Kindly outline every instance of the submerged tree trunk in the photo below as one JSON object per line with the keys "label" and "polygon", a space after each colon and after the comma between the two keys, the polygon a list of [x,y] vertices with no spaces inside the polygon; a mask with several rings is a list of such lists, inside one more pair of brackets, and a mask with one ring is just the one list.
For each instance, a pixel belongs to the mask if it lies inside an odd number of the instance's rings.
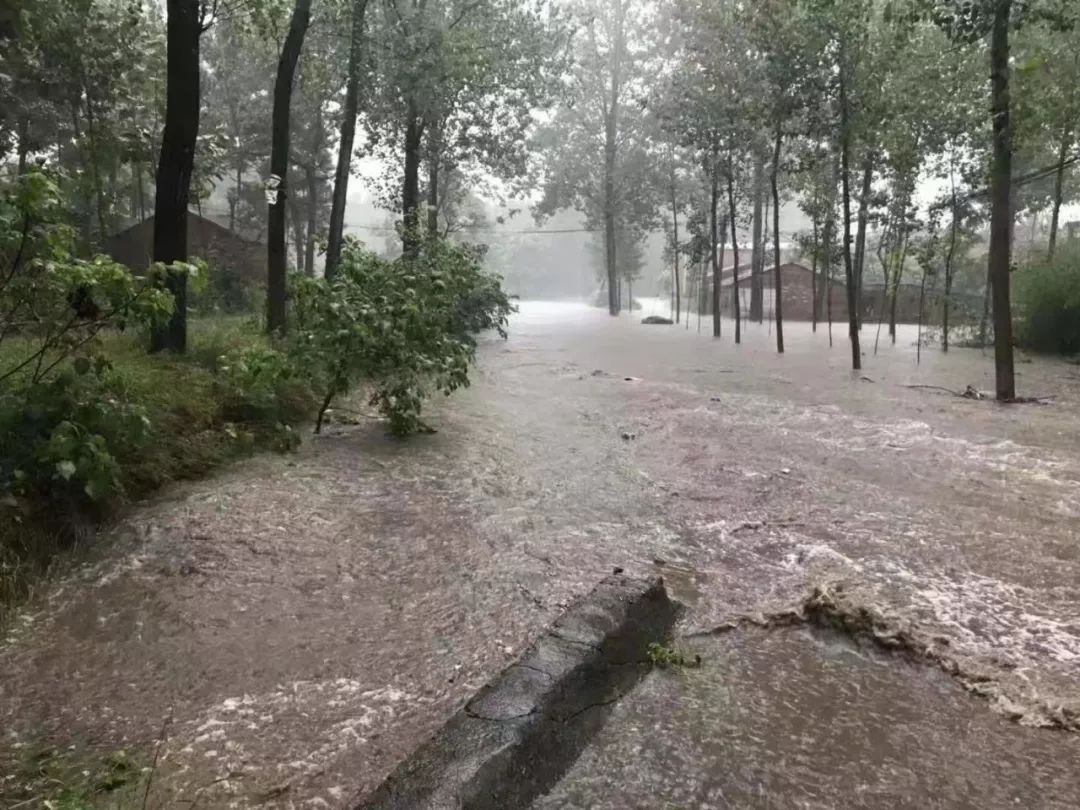
{"label": "submerged tree trunk", "polygon": [[1009,29],[1012,0],[996,0],[990,49],[992,90],[993,156],[991,176],[991,236],[988,269],[992,285],[995,352],[996,392],[999,401],[1015,400],[1015,390],[1010,292],[1011,248],[1011,192],[1012,146],[1009,87]]}
{"label": "submerged tree trunk", "polygon": [[855,269],[857,316],[857,328],[861,328],[862,324],[863,298],[863,285],[869,201],[872,186],[873,168],[873,152],[868,150],[863,163],[862,185],[860,191],[855,250]]}
{"label": "submerged tree trunk", "polygon": [[944,268],[944,289],[942,319],[942,345],[943,353],[947,353],[949,349],[949,334],[950,324],[951,294],[953,278],[953,268],[958,239],[959,217],[958,201],[956,192],[955,171],[952,149],[954,145],[950,143],[950,166],[951,216],[949,249],[946,254]]}
{"label": "submerged tree trunk", "polygon": [[752,233],[753,246],[752,250],[751,285],[749,319],[762,323],[764,315],[764,254],[763,233],[764,169],[764,158],[759,154],[755,160],[753,180],[754,190]]}
{"label": "submerged tree trunk", "polygon": [[[167,0],[167,80],[166,117],[156,182],[153,260],[167,265],[188,260],[188,204],[200,115],[200,37],[202,32],[199,0]],[[169,270],[165,284],[174,299],[174,311],[168,323],[154,330],[151,339],[151,351],[186,352],[187,326],[186,272]]]}
{"label": "submerged tree trunk", "polygon": [[734,189],[733,171],[729,164],[729,170],[727,188],[730,226],[732,239],[733,261],[733,305],[735,321],[735,344],[741,344],[741,304],[739,290],[739,254],[737,232],[737,212]]}
{"label": "submerged tree trunk", "polygon": [[677,324],[680,320],[681,294],[680,269],[679,258],[679,230],[678,207],[676,188],[674,182],[671,187],[671,197],[673,224],[674,284],[674,318]]}
{"label": "submerged tree trunk", "polygon": [[819,308],[818,263],[819,265],[819,225],[816,207],[812,221],[812,252],[811,259],[812,263],[811,272],[812,291],[811,302],[812,326],[812,332],[816,333],[817,329]]}
{"label": "submerged tree trunk", "polygon": [[[909,240],[909,236],[906,226],[902,236],[900,255],[892,275],[890,310],[889,332],[892,345],[896,344],[897,313],[898,295],[906,261],[907,251]],[[906,209],[902,215],[903,223],[907,221],[907,214]]]}
{"label": "submerged tree trunk", "polygon": [[721,284],[722,262],[717,254],[718,244],[718,226],[719,184],[716,148],[713,148],[710,170],[710,252],[712,274],[712,293],[711,298],[713,329],[713,337],[721,337]]}
{"label": "submerged tree trunk", "polygon": [[850,340],[852,352],[852,369],[857,370],[861,369],[861,354],[858,325],[856,283],[854,272],[851,239],[851,231],[850,152],[849,112],[844,69],[841,64],[839,83],[840,93],[841,163],[842,197],[844,228],[843,246]]}
{"label": "submerged tree trunk", "polygon": [[359,98],[364,21],[368,0],[354,0],[352,7],[352,24],[346,90],[341,127],[341,138],[333,189],[325,269],[325,278],[332,279],[337,272],[344,240],[344,221],[355,136],[356,122],[359,110]]}
{"label": "submerged tree trunk", "polygon": [[271,176],[277,178],[278,186],[274,200],[269,206],[268,246],[267,329],[271,334],[283,334],[286,328],[287,268],[286,245],[286,208],[288,192],[287,181],[289,162],[291,97],[296,69],[309,23],[311,0],[296,0],[286,38],[279,59],[274,91],[272,119]]}
{"label": "submerged tree trunk", "polygon": [[1048,246],[1048,259],[1052,260],[1054,257],[1059,227],[1060,210],[1062,205],[1065,165],[1072,134],[1072,122],[1066,124],[1063,130],[1059,147],[1058,162],[1055,177],[1054,192]]}
{"label": "submerged tree trunk", "polygon": [[782,123],[778,120],[776,125],[771,173],[771,181],[773,216],[773,234],[775,283],[774,300],[776,327],[777,350],[781,355],[784,351],[782,301],[782,281],[779,218],[779,166],[781,154],[783,132]]}

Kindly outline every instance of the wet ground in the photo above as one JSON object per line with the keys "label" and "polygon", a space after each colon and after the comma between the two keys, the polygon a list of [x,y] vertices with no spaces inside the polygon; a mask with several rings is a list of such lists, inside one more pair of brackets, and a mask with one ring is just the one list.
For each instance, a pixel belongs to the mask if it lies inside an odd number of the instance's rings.
{"label": "wet ground", "polygon": [[[992,390],[992,359],[974,350],[926,351],[916,367],[912,330],[853,375],[842,327],[812,336],[807,325],[787,324],[788,354],[775,355],[768,327],[751,326],[741,346],[684,327],[648,327],[577,305],[524,304],[508,342],[485,339],[473,388],[433,405],[429,418],[441,432],[403,444],[386,438],[378,422],[339,427],[288,458],[262,457],[138,507],[109,537],[99,560],[68,577],[26,612],[0,650],[0,727],[9,756],[32,740],[149,750],[167,727],[151,806],[345,807],[370,790],[489,677],[504,667],[567,602],[617,565],[631,572],[661,572],[688,609],[681,633],[701,633],[731,622],[798,611],[814,587],[834,612],[926,660],[917,676],[873,679],[818,653],[783,656],[767,635],[745,659],[796,680],[805,666],[837,679],[830,694],[799,693],[805,711],[824,708],[846,689],[906,688],[942,712],[907,721],[893,703],[869,703],[855,715],[864,730],[908,721],[946,751],[953,718],[1001,725],[980,763],[1036,752],[1047,770],[1041,782],[1080,803],[1080,776],[1059,778],[1064,762],[1076,763],[1080,719],[1080,368],[1042,360],[1018,365],[1021,394],[1054,396],[1049,404],[1003,407],[908,384]],[[893,748],[873,753],[927,780],[952,766],[894,738]],[[744,751],[745,762],[768,751],[803,760],[781,725]],[[774,806],[798,806],[790,782],[775,776]],[[624,710],[650,700],[649,685]],[[738,721],[709,712],[720,728]],[[739,688],[756,701],[748,674]]]}

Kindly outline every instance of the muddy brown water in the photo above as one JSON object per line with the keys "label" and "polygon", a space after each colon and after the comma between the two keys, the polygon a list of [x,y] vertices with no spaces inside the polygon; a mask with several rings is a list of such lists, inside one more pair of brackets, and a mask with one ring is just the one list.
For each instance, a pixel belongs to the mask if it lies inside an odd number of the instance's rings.
{"label": "muddy brown water", "polygon": [[[797,607],[814,585],[842,594],[845,606],[873,616],[880,631],[916,640],[986,697],[965,696],[972,713],[1034,725],[1075,726],[1080,709],[1080,368],[1045,359],[1018,365],[1021,393],[1055,396],[1050,405],[1007,408],[904,385],[992,388],[992,359],[975,350],[928,351],[916,367],[911,331],[853,375],[840,325],[830,352],[826,333],[789,323],[787,355],[776,356],[767,327],[749,326],[742,346],[682,327],[648,327],[578,305],[526,303],[507,342],[484,339],[473,388],[433,405],[429,417],[440,433],[404,444],[388,439],[377,422],[338,427],[291,457],[261,457],[139,506],[101,543],[95,560],[61,580],[20,616],[0,649],[0,756],[10,763],[30,740],[149,750],[171,717],[154,792],[155,806],[346,807],[365,794],[572,600],[617,565],[638,573],[660,572],[688,606],[683,633]],[[1016,734],[1049,735],[1046,750],[1071,755],[1068,733],[1015,726]]]}
{"label": "muddy brown water", "polygon": [[1080,793],[1080,737],[1017,726],[999,715],[973,709],[970,696],[943,673],[850,642],[846,637],[784,627],[773,631],[748,630],[686,644],[686,651],[703,656],[701,669],[654,671],[639,688],[615,708],[604,729],[556,788],[533,804],[533,810],[741,810],[855,808],[870,810],[1074,810]]}

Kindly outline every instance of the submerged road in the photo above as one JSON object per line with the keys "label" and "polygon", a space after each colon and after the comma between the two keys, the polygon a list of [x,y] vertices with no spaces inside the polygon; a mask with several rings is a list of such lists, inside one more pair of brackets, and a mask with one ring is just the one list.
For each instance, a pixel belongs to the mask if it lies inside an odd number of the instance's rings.
{"label": "submerged road", "polygon": [[[974,350],[926,351],[917,367],[912,329],[874,358],[870,337],[864,372],[852,374],[842,325],[834,328],[835,348],[804,324],[786,324],[787,355],[775,355],[767,326],[750,325],[742,346],[683,327],[649,327],[576,304],[525,303],[507,342],[485,337],[472,389],[433,404],[428,419],[440,432],[402,444],[385,437],[378,422],[338,426],[291,457],[261,457],[137,507],[103,544],[96,560],[50,588],[13,627],[0,652],[0,757],[11,763],[32,739],[105,751],[120,747],[150,751],[169,718],[151,806],[346,807],[366,793],[579,594],[617,565],[632,573],[660,573],[688,609],[679,631],[701,646],[706,666],[679,686],[652,678],[612,716],[612,732],[539,807],[724,807],[725,794],[752,797],[729,806],[824,807],[856,787],[843,778],[878,756],[898,773],[923,773],[920,791],[948,798],[957,764],[927,752],[953,750],[948,726],[969,721],[970,773],[1030,767],[1030,751],[1047,768],[1015,806],[1076,807],[1080,801],[1080,524],[1080,370],[1044,359],[1018,365],[1020,393],[1054,397],[1049,404],[1003,407],[911,385],[992,389],[992,358]],[[672,718],[671,735],[695,735],[701,746],[654,762],[704,762],[729,735],[742,740],[735,769],[769,757],[798,763],[798,768],[726,784],[714,769],[691,768],[670,797],[643,766],[636,800],[601,804],[595,773],[631,786],[609,763],[649,757],[647,728],[659,716]],[[815,589],[835,613],[924,656],[926,666],[848,652],[842,642],[792,628],[704,636],[719,626],[798,610]],[[907,721],[910,734],[875,752],[849,750],[829,727],[842,706],[849,735]],[[821,714],[822,723],[744,733],[778,711]],[[862,806],[907,806],[874,782]],[[841,775],[824,787],[808,787],[822,767]],[[922,714],[911,719],[900,709],[926,698]],[[724,714],[723,701],[757,708]]]}

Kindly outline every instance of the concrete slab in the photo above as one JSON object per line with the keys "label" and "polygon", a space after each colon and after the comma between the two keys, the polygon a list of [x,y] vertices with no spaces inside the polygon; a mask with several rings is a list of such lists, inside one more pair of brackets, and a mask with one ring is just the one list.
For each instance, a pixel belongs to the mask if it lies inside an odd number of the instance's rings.
{"label": "concrete slab", "polygon": [[637,579],[615,574],[601,582],[592,592],[572,606],[524,655],[486,686],[429,741],[398,767],[363,806],[364,810],[507,810],[524,807],[556,782],[604,722],[608,709],[647,672],[646,654],[649,643],[666,640],[677,617],[677,605],[668,598],[661,579]]}

